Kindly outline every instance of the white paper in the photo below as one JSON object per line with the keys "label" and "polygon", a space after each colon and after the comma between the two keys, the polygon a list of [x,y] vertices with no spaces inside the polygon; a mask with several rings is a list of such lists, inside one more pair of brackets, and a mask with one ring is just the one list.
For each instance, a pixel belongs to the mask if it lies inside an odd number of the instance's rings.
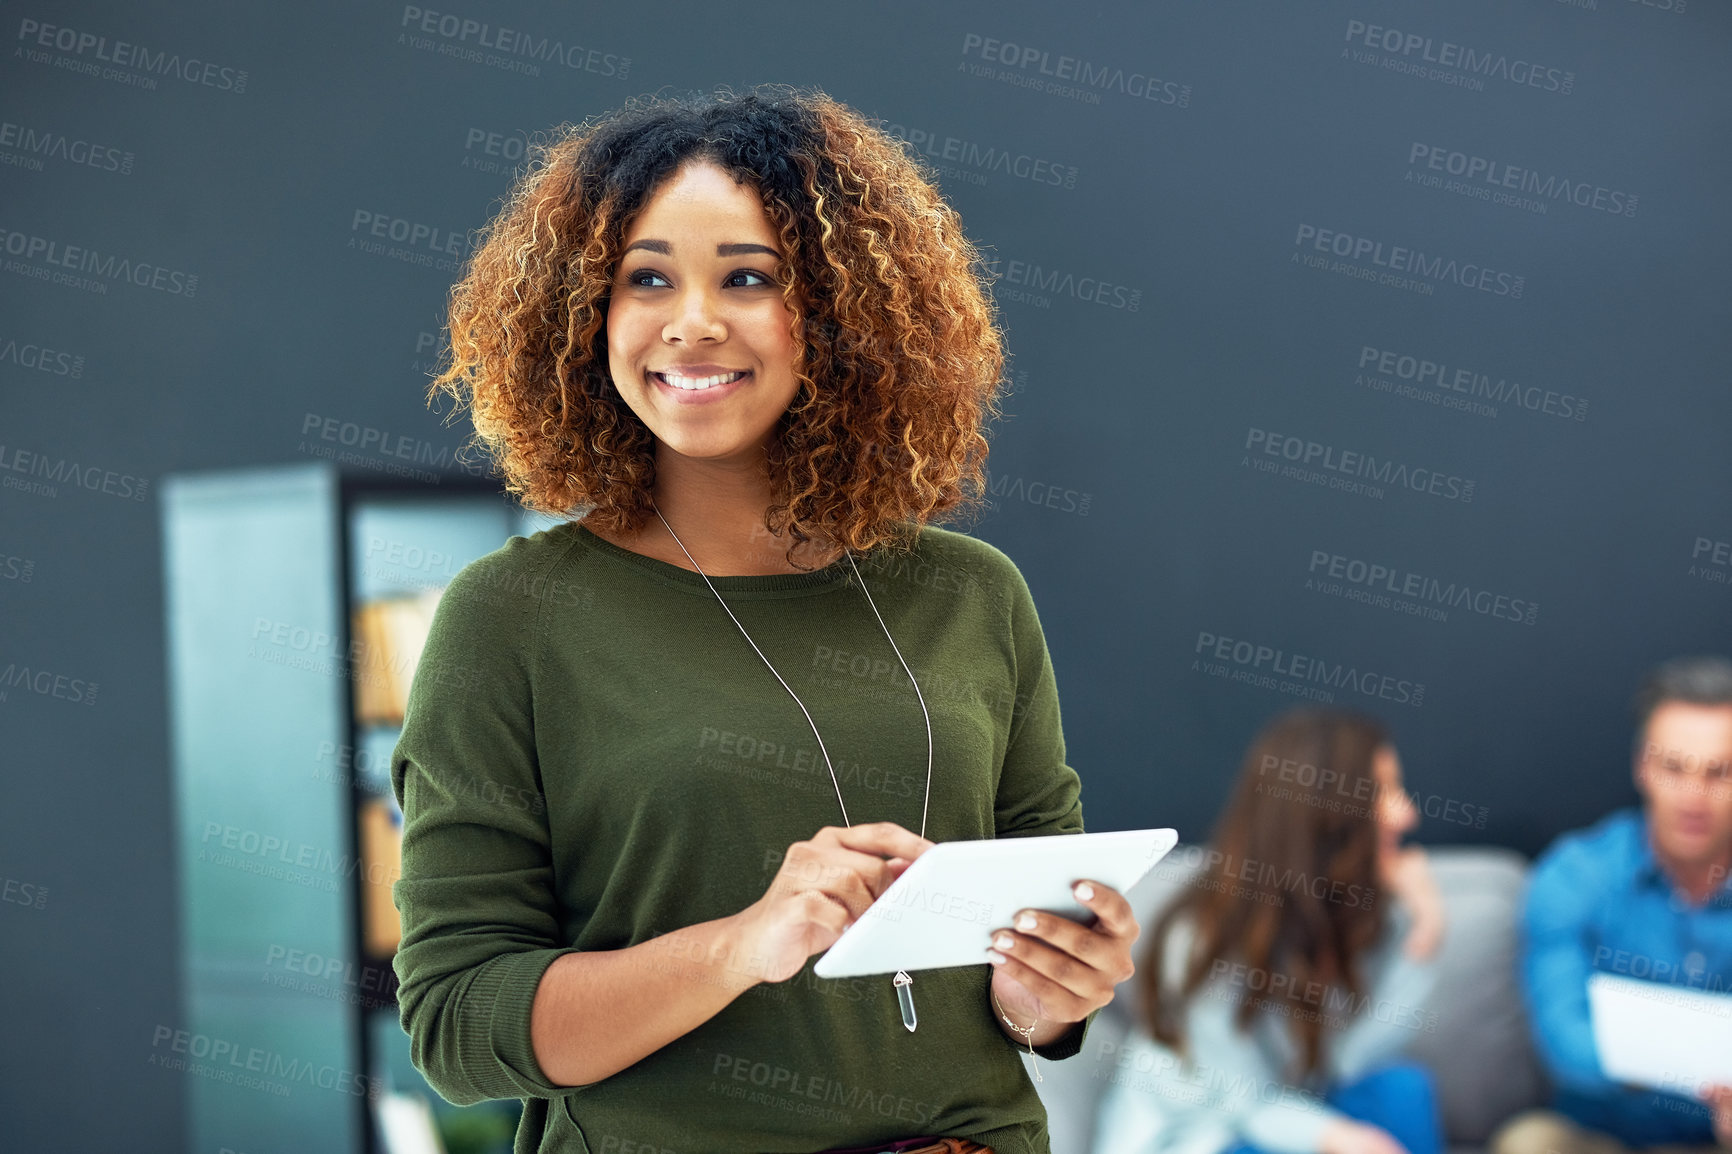
{"label": "white paper", "polygon": [[1589,978],[1588,989],[1594,1038],[1602,1070],[1610,1078],[1693,1098],[1706,1085],[1732,1085],[1732,996],[1596,972]]}
{"label": "white paper", "polygon": [[391,1092],[374,1103],[384,1146],[388,1154],[446,1154],[444,1145],[438,1134],[429,1103],[420,1096]]}

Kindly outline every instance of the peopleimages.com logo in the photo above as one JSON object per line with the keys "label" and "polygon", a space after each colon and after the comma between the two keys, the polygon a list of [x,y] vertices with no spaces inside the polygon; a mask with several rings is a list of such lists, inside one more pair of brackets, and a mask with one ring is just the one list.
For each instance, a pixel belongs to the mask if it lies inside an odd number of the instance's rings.
{"label": "peopleimages.com logo", "polygon": [[[966,59],[959,66],[976,75],[989,76],[1016,86],[1037,89],[1084,103],[1100,104],[1100,92],[1115,92],[1130,98],[1181,108],[1190,106],[1191,86],[1135,68],[1128,69],[1052,52],[1041,47],[970,33],[965,34],[961,55],[978,59],[982,65],[972,67]],[[1003,66],[996,71],[990,65]]]}
{"label": "peopleimages.com logo", "polygon": [[1311,549],[1305,587],[1330,591],[1329,582],[1341,583],[1365,595],[1348,597],[1374,604],[1396,598],[1408,598],[1423,608],[1419,615],[1455,608],[1486,617],[1529,625],[1536,623],[1538,606],[1533,599],[1516,597],[1465,581],[1446,580],[1427,574],[1414,572],[1397,565],[1348,556],[1323,549]]}
{"label": "peopleimages.com logo", "polygon": [[1361,63],[1377,63],[1389,70],[1480,89],[1486,80],[1496,80],[1562,95],[1572,94],[1576,73],[1511,55],[1351,18],[1346,25],[1344,56],[1356,51],[1362,55],[1385,53],[1380,61],[1351,57]]}
{"label": "peopleimages.com logo", "polygon": [[[127,82],[148,89],[155,89],[155,78],[175,78],[190,84],[241,94],[247,89],[248,71],[168,50],[161,50],[83,30],[21,18],[16,39],[25,47],[18,50],[37,63],[55,63],[67,70]],[[48,51],[71,54],[50,59]]]}
{"label": "peopleimages.com logo", "polygon": [[9,363],[18,367],[58,376],[81,378],[86,364],[84,355],[28,341],[21,342],[15,337],[0,337],[0,363]]}
{"label": "peopleimages.com logo", "polygon": [[[1488,373],[1399,351],[1363,345],[1358,360],[1360,384],[1375,384],[1378,376],[1406,382],[1416,388],[1456,394],[1479,401],[1507,405],[1575,421],[1583,421],[1589,401],[1579,396],[1500,377],[1494,380]],[[1448,407],[1466,407],[1460,403]]]}
{"label": "peopleimages.com logo", "polygon": [[[122,473],[93,464],[85,465],[63,457],[51,457],[40,452],[0,444],[0,474],[5,474],[0,483],[9,488],[29,489],[47,496],[57,496],[57,485],[65,484],[134,501],[145,501],[150,479],[126,473]],[[14,477],[13,473],[42,479],[34,482],[26,482]]]}
{"label": "peopleimages.com logo", "polygon": [[539,77],[541,64],[559,65],[570,71],[586,72],[613,79],[625,80],[629,74],[632,58],[600,48],[568,41],[558,37],[498,25],[456,13],[404,5],[400,22],[399,41],[422,50]]}
{"label": "peopleimages.com logo", "polygon": [[1374,669],[1362,669],[1352,663],[1288,650],[1282,647],[1199,630],[1193,650],[1192,671],[1283,691],[1307,690],[1294,694],[1332,703],[1334,699],[1332,691],[1344,691],[1416,707],[1422,706],[1426,687],[1422,682]]}
{"label": "peopleimages.com logo", "polygon": [[996,173],[1037,184],[1075,189],[1079,168],[1011,148],[989,145],[922,127],[888,124],[885,131],[905,142],[924,159],[939,169],[941,174],[963,178],[969,183],[985,183],[985,174]]}
{"label": "peopleimages.com logo", "polygon": [[[1337,474],[1380,485],[1406,489],[1464,503],[1472,502],[1476,485],[1472,479],[1358,450],[1352,450],[1305,438],[1249,426],[1243,448],[1246,453],[1282,459],[1301,469],[1319,471],[1319,475]],[[1248,456],[1245,460],[1261,465],[1264,471],[1274,471],[1275,462],[1258,462],[1255,456]]]}
{"label": "peopleimages.com logo", "polygon": [[[1416,140],[1409,147],[1407,181],[1418,181],[1471,197],[1545,213],[1549,204],[1561,202],[1613,215],[1635,217],[1640,196],[1590,181],[1565,176]],[[1458,178],[1446,185],[1444,177]]]}
{"label": "peopleimages.com logo", "polygon": [[32,170],[42,170],[44,160],[51,159],[77,166],[126,175],[133,173],[134,153],[114,146],[31,125],[0,120],[0,163]]}
{"label": "peopleimages.com logo", "polygon": [[1131,312],[1139,311],[1143,290],[1090,275],[1078,275],[1075,271],[1013,259],[994,257],[981,263],[992,278],[995,296],[1035,304],[1039,307],[1050,307],[1052,296],[1069,297],[1080,302]]}
{"label": "peopleimages.com logo", "polygon": [[[1431,282],[1448,283],[1494,295],[1522,298],[1525,284],[1525,276],[1492,268],[1481,263],[1456,259],[1341,231],[1326,229],[1307,223],[1300,223],[1294,238],[1294,260],[1299,260],[1302,250],[1330,254],[1369,274],[1368,279],[1376,277],[1378,269]],[[1357,262],[1369,262],[1369,266]]]}
{"label": "peopleimages.com logo", "polygon": [[102,293],[106,293],[108,282],[125,283],[191,299],[197,294],[198,276],[189,272],[85,246],[68,244],[60,240],[0,227],[0,253],[21,259],[6,262],[10,271],[43,274],[40,279],[45,279],[63,269],[91,275],[86,279]]}

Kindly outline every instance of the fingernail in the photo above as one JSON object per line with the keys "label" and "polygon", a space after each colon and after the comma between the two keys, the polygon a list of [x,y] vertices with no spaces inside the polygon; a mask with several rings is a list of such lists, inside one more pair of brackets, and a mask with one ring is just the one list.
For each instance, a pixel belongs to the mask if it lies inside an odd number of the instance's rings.
{"label": "fingernail", "polygon": [[1014,948],[1014,940],[1007,935],[1001,934],[995,938],[994,945],[1001,950],[1010,950]]}
{"label": "fingernail", "polygon": [[1023,913],[1018,918],[1015,924],[1017,929],[1025,931],[1029,931],[1035,929],[1037,925],[1037,920],[1033,914],[1029,913]]}
{"label": "fingernail", "polygon": [[1074,891],[1078,899],[1082,901],[1087,901],[1092,899],[1094,895],[1093,887],[1088,882],[1079,882]]}
{"label": "fingernail", "polygon": [[994,950],[988,949],[987,956],[990,962],[995,965],[1001,964],[1006,960],[1005,957]]}

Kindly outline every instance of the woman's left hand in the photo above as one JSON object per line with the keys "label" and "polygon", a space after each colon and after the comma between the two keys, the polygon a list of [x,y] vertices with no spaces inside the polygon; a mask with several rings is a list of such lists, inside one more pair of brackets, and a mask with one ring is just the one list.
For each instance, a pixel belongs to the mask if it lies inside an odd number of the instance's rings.
{"label": "woman's left hand", "polygon": [[990,987],[1006,1013],[1021,1025],[1040,1018],[1041,1024],[1077,1022],[1113,999],[1115,986],[1133,974],[1132,947],[1141,931],[1129,904],[1119,892],[1100,883],[1084,881],[1074,887],[1078,901],[1096,915],[1091,926],[1045,911],[1021,910],[1011,926],[995,931],[987,959],[995,966]]}

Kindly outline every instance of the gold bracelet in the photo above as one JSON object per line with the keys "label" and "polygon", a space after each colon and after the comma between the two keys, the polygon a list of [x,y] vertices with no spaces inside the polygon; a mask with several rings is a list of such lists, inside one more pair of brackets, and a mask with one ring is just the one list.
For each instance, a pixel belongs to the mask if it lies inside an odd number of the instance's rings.
{"label": "gold bracelet", "polygon": [[994,992],[989,987],[989,995],[1002,1019],[1012,1030],[1024,1036],[1029,1048],[1029,1053],[1034,1070],[1036,1081],[1045,1082],[1039,1071],[1038,1064],[1032,1043],[1032,1035],[1040,1020],[1038,1017],[1033,1024],[1026,1028],[1016,1025],[1005,1013]]}

